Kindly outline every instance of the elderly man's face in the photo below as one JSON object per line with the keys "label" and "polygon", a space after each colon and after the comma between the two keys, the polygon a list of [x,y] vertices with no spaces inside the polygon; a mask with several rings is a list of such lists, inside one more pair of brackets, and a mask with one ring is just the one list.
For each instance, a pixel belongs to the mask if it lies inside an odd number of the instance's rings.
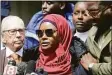
{"label": "elderly man's face", "polygon": [[7,47],[8,47],[12,50],[16,52],[17,51],[23,47],[25,35],[25,31],[24,28],[23,28],[20,26],[13,24],[12,23],[8,30],[3,31],[3,41]]}

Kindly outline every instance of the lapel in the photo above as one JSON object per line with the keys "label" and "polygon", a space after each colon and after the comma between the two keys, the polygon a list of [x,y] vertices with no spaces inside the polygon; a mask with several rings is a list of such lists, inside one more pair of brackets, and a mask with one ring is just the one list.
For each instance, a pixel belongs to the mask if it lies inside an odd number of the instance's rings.
{"label": "lapel", "polygon": [[107,35],[104,34],[103,36],[105,37],[104,40],[104,41],[101,47],[101,50],[103,50],[108,43],[112,40],[111,37],[111,31],[110,29],[107,33]]}
{"label": "lapel", "polygon": [[86,42],[89,48],[91,53],[94,57],[99,59],[100,57],[101,50],[100,49],[98,46],[98,45],[94,40],[96,34],[98,29],[96,26],[93,26],[90,31],[89,34],[88,38]]}
{"label": "lapel", "polygon": [[0,72],[2,72],[3,73],[5,66],[8,62],[7,58],[6,57],[6,48],[0,51]]}
{"label": "lapel", "polygon": [[98,29],[97,26],[94,26],[90,29],[89,34],[90,37],[93,41],[94,39]]}
{"label": "lapel", "polygon": [[35,47],[34,47],[30,49],[23,49],[23,55],[22,60],[28,62],[26,61],[33,60],[37,60],[39,56],[38,47],[39,46]]}
{"label": "lapel", "polygon": [[99,48],[97,43],[89,37],[88,36],[87,43],[91,53],[94,57],[99,59],[100,57],[101,52],[100,48]]}
{"label": "lapel", "polygon": [[[87,40],[87,43],[91,52],[93,55],[95,57],[99,59],[102,51],[106,46],[112,39],[111,38],[111,30],[107,31],[106,34],[102,35],[106,38],[103,38],[103,42],[104,41],[101,46],[100,48],[98,44],[98,42],[97,44],[94,40],[97,30],[96,26],[95,28],[94,26],[93,29],[91,31]],[[102,42],[102,41],[101,40],[101,42]]]}

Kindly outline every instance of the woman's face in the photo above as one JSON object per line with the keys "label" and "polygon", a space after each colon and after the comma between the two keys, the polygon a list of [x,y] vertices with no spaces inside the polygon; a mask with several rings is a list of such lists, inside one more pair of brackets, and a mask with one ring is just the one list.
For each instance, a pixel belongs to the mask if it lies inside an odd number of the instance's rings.
{"label": "woman's face", "polygon": [[92,19],[92,18],[89,14],[87,10],[87,5],[83,2],[78,2],[75,6],[73,14],[73,21],[76,26],[76,30],[79,32],[84,32],[90,29],[92,25],[92,21],[91,23]]}
{"label": "woman's face", "polygon": [[58,39],[59,41],[59,38],[57,33],[57,29],[52,23],[48,22],[43,22],[40,27],[39,30],[38,32],[37,30],[37,34],[39,38],[41,48],[43,49],[41,50],[51,50],[52,48],[52,50],[56,49],[59,43]]}

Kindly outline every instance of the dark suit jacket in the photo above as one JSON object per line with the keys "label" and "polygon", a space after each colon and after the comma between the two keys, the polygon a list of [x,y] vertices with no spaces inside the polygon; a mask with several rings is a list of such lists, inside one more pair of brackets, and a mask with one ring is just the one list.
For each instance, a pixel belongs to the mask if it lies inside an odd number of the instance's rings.
{"label": "dark suit jacket", "polygon": [[[24,49],[23,50],[23,54],[22,61],[27,62],[30,60],[32,60],[36,61],[38,57],[39,53],[38,55],[38,49],[37,51],[38,48],[39,47],[35,48],[27,49],[28,50]],[[8,63],[6,56],[6,49],[2,50],[0,50],[0,75],[2,75],[6,64]]]}

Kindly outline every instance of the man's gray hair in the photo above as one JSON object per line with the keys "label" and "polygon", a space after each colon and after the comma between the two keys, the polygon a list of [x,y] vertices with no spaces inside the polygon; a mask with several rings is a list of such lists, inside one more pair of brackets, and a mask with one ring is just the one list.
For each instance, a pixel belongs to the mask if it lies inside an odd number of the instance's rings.
{"label": "man's gray hair", "polygon": [[18,28],[23,28],[21,29],[25,28],[24,22],[23,21],[20,17],[16,16],[8,15],[10,16],[5,17],[2,21],[1,26],[1,30],[2,32],[6,30],[9,30],[15,28],[13,29]]}

